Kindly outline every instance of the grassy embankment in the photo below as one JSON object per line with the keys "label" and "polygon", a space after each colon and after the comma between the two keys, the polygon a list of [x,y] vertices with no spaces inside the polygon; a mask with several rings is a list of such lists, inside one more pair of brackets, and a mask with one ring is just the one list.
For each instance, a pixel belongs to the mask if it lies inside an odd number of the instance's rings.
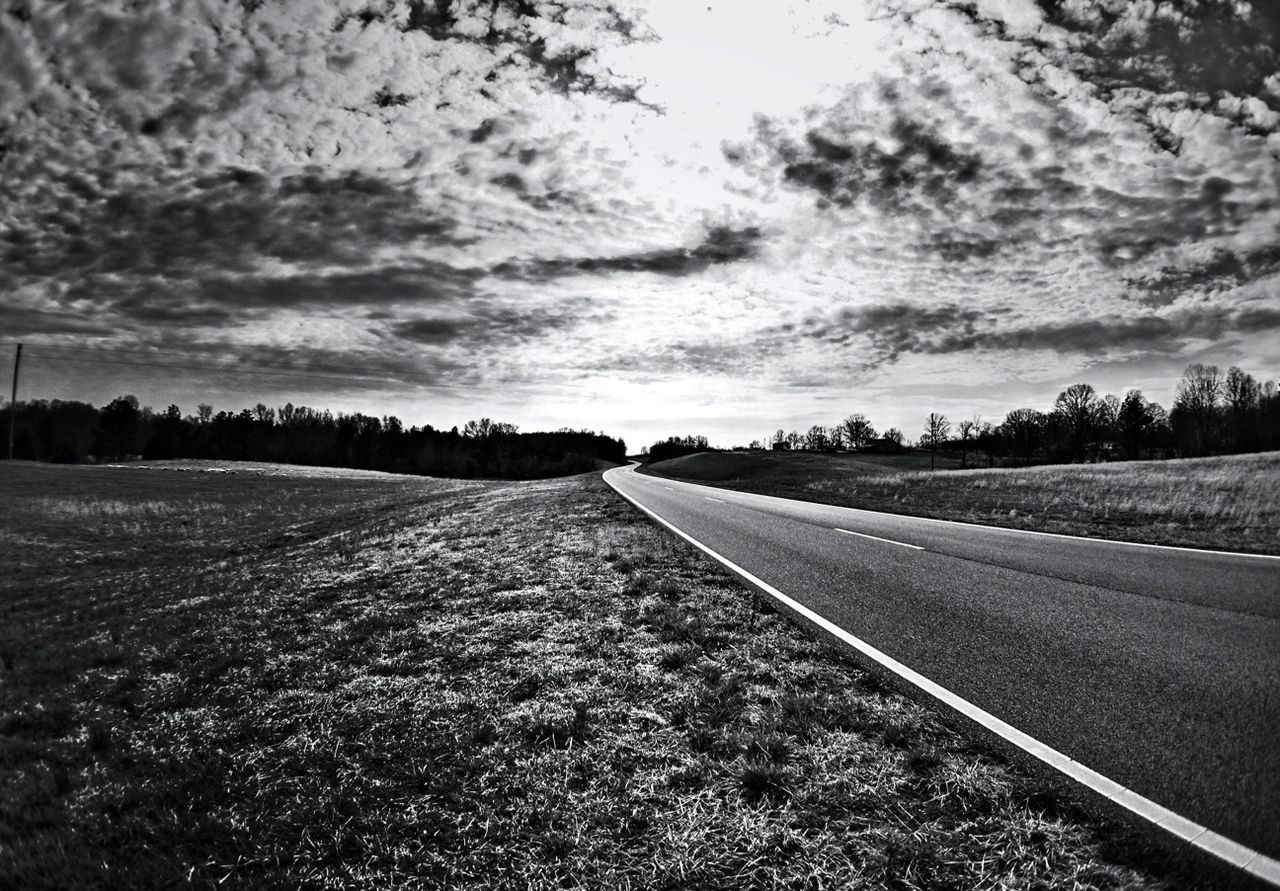
{"label": "grassy embankment", "polygon": [[738,490],[858,508],[1032,530],[1161,544],[1272,554],[1280,553],[1280,452],[1198,459],[1004,469],[975,469],[928,472],[928,453],[907,453],[900,456],[744,452],[703,453],[652,465],[651,472]]}
{"label": "grassy embankment", "polygon": [[469,483],[297,469],[277,476],[0,464],[0,887],[505,887],[714,888],[1151,888],[1182,884],[1123,863],[1139,856],[1118,830],[1092,822],[1065,797],[948,730],[930,709],[885,690],[875,679],[764,606],[712,562],[646,521],[593,475],[539,483]]}

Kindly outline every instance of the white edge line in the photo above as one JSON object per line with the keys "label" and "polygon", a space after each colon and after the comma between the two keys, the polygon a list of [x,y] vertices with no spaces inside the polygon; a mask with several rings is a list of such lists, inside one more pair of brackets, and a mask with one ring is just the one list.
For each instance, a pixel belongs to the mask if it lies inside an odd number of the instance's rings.
{"label": "white edge line", "polygon": [[606,473],[603,478],[619,494],[650,517],[713,558],[808,621],[852,647],[936,699],[1027,753],[1129,811],[1197,847],[1275,886],[1280,888],[1280,862],[1199,825],[1115,782],[996,717],[896,660],[780,591],[715,551],[630,497],[611,481]]}
{"label": "white edge line", "polygon": [[704,496],[705,499],[708,500],[719,503],[727,503],[725,500],[708,496]]}
{"label": "white edge line", "polygon": [[916,545],[859,532],[852,531],[837,527],[832,527],[836,532],[870,539],[899,546],[919,550],[926,550],[923,546]]}
{"label": "white edge line", "polygon": [[[1280,555],[1228,551],[1091,537],[1016,528],[904,514],[897,514],[881,511],[773,496],[731,489],[722,489],[687,480],[680,480],[683,484],[731,492],[748,499],[760,499],[820,507],[828,507],[887,517],[902,518],[927,522],[969,527],[998,532],[1005,532],[1143,548],[1179,551],[1200,554],[1272,560],[1280,560]],[[668,479],[655,475],[655,479]]]}

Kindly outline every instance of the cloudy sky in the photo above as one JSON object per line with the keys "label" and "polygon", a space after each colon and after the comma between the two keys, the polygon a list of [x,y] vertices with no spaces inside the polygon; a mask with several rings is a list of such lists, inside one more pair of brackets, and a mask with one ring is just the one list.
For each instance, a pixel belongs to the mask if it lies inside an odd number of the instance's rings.
{"label": "cloudy sky", "polygon": [[482,414],[531,428],[589,427],[624,436],[633,448],[671,434],[702,433],[723,446],[860,412],[916,437],[928,411],[996,420],[1019,405],[1047,409],[1061,388],[1080,380],[1112,393],[1136,386],[1167,406],[1180,371],[1194,360],[1241,367],[1263,380],[1280,374],[1280,24],[1272,5],[1206,0],[981,0],[940,4],[918,0],[642,0],[242,0],[0,0],[0,337],[25,345],[21,397],[105,400],[128,391],[155,407],[303,403],[450,427]]}

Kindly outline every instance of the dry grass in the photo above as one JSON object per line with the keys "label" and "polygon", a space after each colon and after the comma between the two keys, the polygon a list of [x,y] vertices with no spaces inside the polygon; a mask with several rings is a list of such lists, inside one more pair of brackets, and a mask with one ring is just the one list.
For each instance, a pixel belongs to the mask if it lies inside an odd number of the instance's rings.
{"label": "dry grass", "polygon": [[[870,472],[840,456],[807,456],[805,463],[788,463],[785,457],[740,477],[725,477],[726,469],[712,464],[676,467],[674,475],[747,491],[875,510],[1067,534],[1105,537],[1143,542],[1259,553],[1280,554],[1280,452],[1196,459],[1005,469],[888,472],[888,463]],[[654,467],[664,473],[673,461]]]}
{"label": "dry grass", "polygon": [[[1115,831],[1089,822],[1065,799],[955,735],[928,708],[898,696],[770,610],[698,553],[649,524],[593,476],[519,485],[337,479],[288,499],[278,478],[258,478],[220,494],[199,484],[148,492],[146,478],[0,466],[6,534],[38,538],[48,563],[5,577],[0,618],[7,661],[0,685],[0,887],[99,887],[708,888],[1158,888],[1159,878],[1122,861]],[[130,515],[147,527],[127,566],[114,561],[115,538],[86,539],[77,516],[37,516],[70,478],[102,502],[219,504],[231,521],[208,528],[201,543],[177,534],[183,510],[146,510]]]}

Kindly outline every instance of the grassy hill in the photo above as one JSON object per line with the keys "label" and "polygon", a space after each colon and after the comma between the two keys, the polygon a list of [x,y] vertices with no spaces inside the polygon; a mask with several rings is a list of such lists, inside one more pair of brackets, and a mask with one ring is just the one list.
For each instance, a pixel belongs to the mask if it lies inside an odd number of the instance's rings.
{"label": "grassy hill", "polygon": [[1280,452],[1193,459],[996,469],[929,471],[928,452],[882,455],[767,452],[700,453],[647,466],[647,472],[750,492],[865,509],[1066,534],[1104,537],[1142,542],[1271,554],[1280,553]]}
{"label": "grassy hill", "polygon": [[[695,481],[720,482],[735,480],[744,482],[759,481],[770,484],[806,483],[818,478],[843,477],[855,478],[868,475],[930,470],[930,454],[910,449],[899,454],[745,451],[703,452],[653,464],[648,467],[658,474]],[[959,469],[960,460],[939,453],[937,460],[937,469]]]}
{"label": "grassy hill", "polygon": [[1126,832],[1088,818],[1062,789],[1030,776],[950,729],[931,708],[902,697],[765,606],[699,552],[644,519],[593,475],[529,483],[463,482],[303,468],[201,462],[120,467],[0,465],[0,888],[113,887],[497,888],[1052,887],[1124,889],[1203,886],[1196,877],[1156,874],[1157,862]]}

